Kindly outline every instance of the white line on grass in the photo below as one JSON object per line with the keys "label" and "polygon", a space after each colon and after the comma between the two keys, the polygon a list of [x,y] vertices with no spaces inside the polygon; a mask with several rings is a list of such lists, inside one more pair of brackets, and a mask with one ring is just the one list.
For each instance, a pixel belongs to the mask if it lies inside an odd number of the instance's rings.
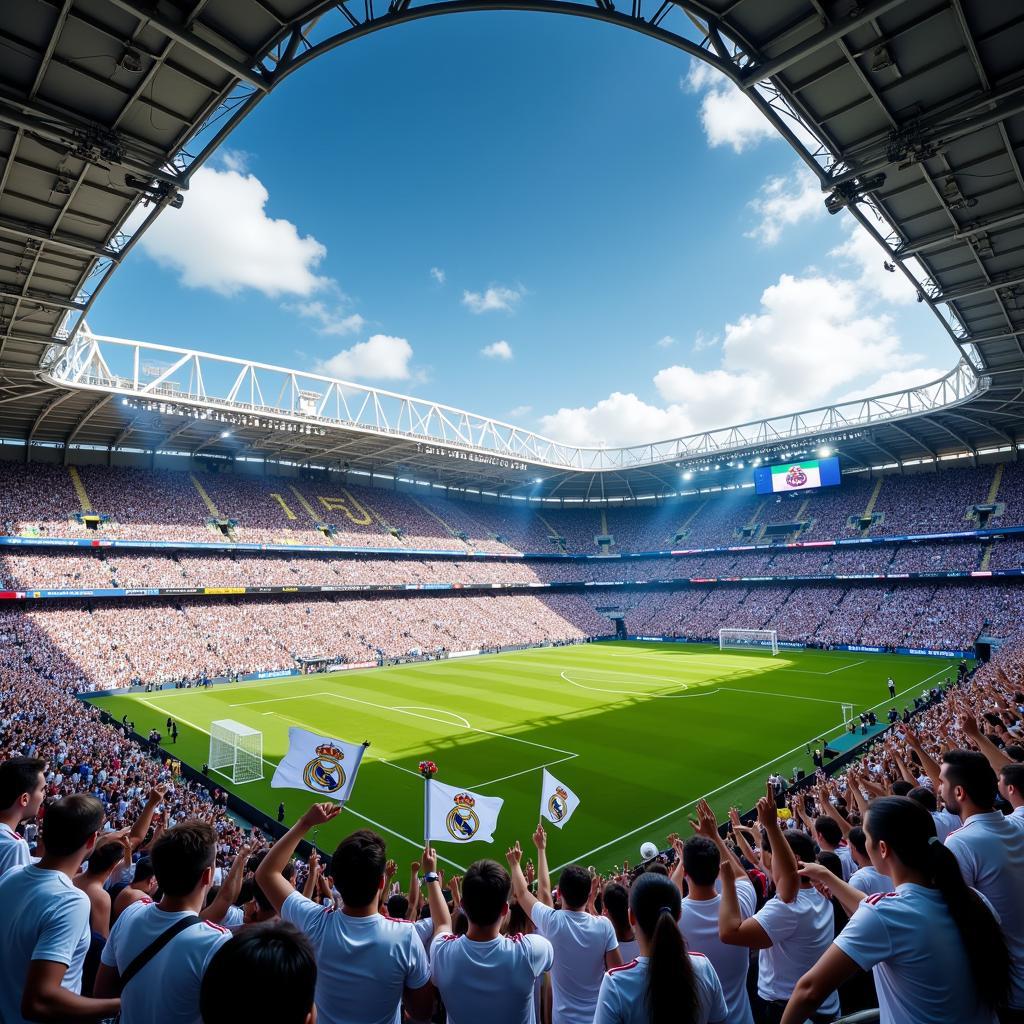
{"label": "white line on grass", "polygon": [[767,691],[736,688],[725,685],[721,685],[718,689],[747,694],[762,695],[787,699],[807,701],[831,704],[839,706],[849,702],[836,701],[827,699]]}
{"label": "white line on grass", "polygon": [[[322,691],[317,693],[232,704],[231,707],[246,706],[271,702],[277,702],[323,696],[347,701],[388,711],[392,711],[412,717],[431,721],[448,726],[454,726],[482,734],[513,741],[566,755],[574,754],[574,752],[529,740],[513,735],[495,732],[470,725],[464,726],[446,719],[440,719],[410,711],[352,697],[344,694],[328,691]],[[444,709],[430,708],[441,714],[452,714]]]}
{"label": "white line on grass", "polygon": [[468,729],[472,728],[469,722],[463,717],[452,712],[430,707],[422,706],[394,706],[391,710],[402,711],[413,711],[417,710],[424,711],[433,711],[442,714],[448,715],[457,720],[457,723]]}
{"label": "white line on grass", "polygon": [[839,667],[828,672],[818,673],[822,675],[831,675],[865,663],[864,659]]}
{"label": "white line on grass", "polygon": [[466,788],[474,790],[499,782],[505,781],[535,771],[539,771],[578,757],[579,755],[574,754],[567,757],[563,758],[538,766],[533,767],[481,783],[475,784]]}
{"label": "white line on grass", "polygon": [[[344,805],[344,813],[350,814],[372,825],[376,828],[409,844],[416,849],[422,849],[422,843],[418,840],[414,840],[353,809],[350,805]],[[171,715],[176,719],[209,736],[209,731],[179,715]],[[462,865],[438,853],[438,859],[444,861],[464,873],[467,869]],[[147,699],[142,699],[142,702],[164,714],[171,714],[167,710]],[[278,764],[264,757],[260,759],[266,764],[276,768]]]}
{"label": "white line on grass", "polygon": [[[697,697],[711,695],[718,692],[718,689],[706,690],[691,694],[687,693],[662,693],[631,690],[613,689],[589,686],[571,679],[564,670],[559,674],[563,680],[579,688],[605,694],[624,694],[628,696],[667,699],[676,699]],[[668,685],[673,685],[677,689],[689,689],[690,684],[683,683],[667,678],[661,678],[662,682]],[[601,670],[583,670],[586,671],[597,672]]]}
{"label": "white line on grass", "polygon": [[[704,664],[722,668],[722,664],[717,658],[699,655],[682,653],[674,655],[640,652],[636,654],[627,654],[615,652],[607,652],[605,656],[610,657],[670,660],[677,664]],[[772,671],[778,672],[827,676],[865,662],[859,661],[828,671],[819,671],[797,668],[787,665],[775,667],[773,662],[768,663],[773,665]],[[780,651],[781,655],[791,651]],[[748,653],[762,653],[756,651]],[[804,653],[800,651],[794,653]],[[684,659],[681,663],[680,658]]]}
{"label": "white line on grass", "polygon": [[[697,804],[700,800],[709,798],[759,772],[798,751],[804,749],[818,738],[820,734],[798,745],[757,767],[703,795],[680,806],[597,847],[568,860],[562,864],[550,869],[551,873],[558,872],[570,864],[582,862],[596,853],[683,811]],[[930,681],[948,670],[948,666],[943,666],[940,670],[897,693],[897,698]],[[882,701],[866,710],[875,710],[890,701]]]}

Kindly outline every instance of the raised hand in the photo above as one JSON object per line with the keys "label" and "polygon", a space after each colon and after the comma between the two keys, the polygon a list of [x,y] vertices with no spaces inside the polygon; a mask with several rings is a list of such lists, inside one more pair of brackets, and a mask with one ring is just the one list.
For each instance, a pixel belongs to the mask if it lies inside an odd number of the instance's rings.
{"label": "raised hand", "polygon": [[539,823],[537,828],[533,834],[533,840],[534,844],[538,850],[546,849],[546,833],[541,823]]}
{"label": "raised hand", "polygon": [[389,882],[393,878],[397,871],[397,863],[392,859],[387,860],[384,873],[386,882]]}
{"label": "raised hand", "polygon": [[425,874],[437,871],[437,855],[435,850],[428,843],[424,848],[421,858],[421,864]]}
{"label": "raised hand", "polygon": [[510,867],[514,867],[520,864],[522,856],[522,850],[519,841],[517,840],[512,847],[507,850],[506,857]]}
{"label": "raised hand", "polygon": [[342,808],[340,804],[325,802],[312,804],[302,817],[302,822],[306,830],[325,824],[341,814]]}

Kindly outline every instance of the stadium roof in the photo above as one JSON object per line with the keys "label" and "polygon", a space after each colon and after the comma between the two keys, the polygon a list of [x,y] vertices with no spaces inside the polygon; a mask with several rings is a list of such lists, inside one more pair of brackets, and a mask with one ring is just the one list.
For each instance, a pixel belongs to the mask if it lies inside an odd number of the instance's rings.
{"label": "stadium roof", "polygon": [[[704,0],[698,3],[651,0],[408,0],[345,2],[286,0],[9,0],[0,11],[0,437],[31,444],[92,445],[325,461],[380,473],[525,495],[605,500],[679,491],[681,470],[700,463],[714,465],[834,444],[848,468],[1002,449],[1015,452],[1024,435],[1024,69],[1024,13],[1014,4],[968,4],[962,0]],[[831,212],[846,208],[890,250],[894,272],[907,274],[950,338],[952,373],[947,381],[866,404],[854,403],[673,441],[619,450],[572,449],[482,417],[321,378],[301,395],[263,396],[246,411],[236,408],[245,379],[286,372],[236,361],[237,391],[225,376],[206,389],[171,377],[212,357],[92,339],[82,327],[105,282],[163,208],[186,201],[190,177],[270,90],[309,60],[372,31],[423,17],[492,8],[592,17],[646,34],[711,63],[744,89],[822,182],[823,200]],[[138,366],[101,373],[106,350],[139,352]],[[359,416],[328,401],[358,393],[366,402]],[[378,415],[375,407],[394,402],[404,413]]]}

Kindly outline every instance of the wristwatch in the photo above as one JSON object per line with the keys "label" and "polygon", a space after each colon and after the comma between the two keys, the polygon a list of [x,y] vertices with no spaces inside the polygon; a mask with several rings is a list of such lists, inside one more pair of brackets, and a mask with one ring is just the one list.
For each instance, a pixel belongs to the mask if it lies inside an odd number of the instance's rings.
{"label": "wristwatch", "polygon": [[429,872],[424,875],[424,882],[427,884],[440,880],[440,875],[436,872]]}

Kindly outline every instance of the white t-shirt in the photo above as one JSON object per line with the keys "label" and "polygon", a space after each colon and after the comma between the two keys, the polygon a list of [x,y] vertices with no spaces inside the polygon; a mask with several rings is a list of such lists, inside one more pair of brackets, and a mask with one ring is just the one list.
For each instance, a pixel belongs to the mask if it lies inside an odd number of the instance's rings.
{"label": "white t-shirt", "polygon": [[1024,805],[1021,806],[1016,807],[1006,819],[1011,823],[1024,828]]}
{"label": "white t-shirt", "polygon": [[635,939],[631,940],[620,940],[618,946],[620,955],[624,964],[640,956],[639,944],[638,940]]}
{"label": "white t-shirt", "polygon": [[492,940],[481,942],[448,933],[435,937],[431,949],[431,965],[433,982],[439,991],[451,1024],[535,1024],[535,980],[552,967],[553,951],[550,941],[538,935],[500,936]]}
{"label": "white t-shirt", "polygon": [[67,970],[62,980],[62,988],[80,994],[83,965],[90,941],[90,903],[87,895],[75,887],[67,874],[30,865],[8,871],[0,881],[0,1020],[7,1024],[27,1024],[21,1014],[21,1004],[27,972],[31,961],[50,961],[66,965]]}
{"label": "white t-shirt", "polygon": [[[220,926],[204,921],[184,929],[160,950],[125,987],[121,999],[121,1019],[124,1024],[201,1024],[199,998],[202,979],[212,955],[230,938],[230,931]],[[190,911],[166,912],[147,897],[128,906],[115,922],[101,956],[101,962],[123,974],[135,958],[177,921],[191,915]]]}
{"label": "white t-shirt", "polygon": [[852,852],[848,843],[843,843],[834,849],[842,864],[844,881],[848,881],[857,870],[857,865],[853,858]]}
{"label": "white t-shirt", "polygon": [[963,1024],[992,1024],[996,1018],[994,1011],[980,1003],[970,977],[963,942],[940,892],[905,882],[892,893],[872,895],[862,902],[834,943],[864,970],[872,969],[884,1024],[933,1024],[942,1020]]}
{"label": "white t-shirt", "polygon": [[939,841],[944,843],[949,834],[956,829],[961,828],[961,820],[959,816],[945,810],[930,812],[936,827],[936,831]]}
{"label": "white t-shirt", "polygon": [[433,937],[434,931],[434,923],[432,919],[428,917],[420,919],[414,923],[414,928],[424,947],[428,954]]}
{"label": "white t-shirt", "polygon": [[[717,974],[725,995],[729,1024],[754,1024],[746,984],[750,960],[748,948],[726,945],[720,941],[718,924],[721,896],[710,900],[699,901],[688,898],[683,899],[679,926],[690,952],[703,954],[709,959]],[[737,880],[736,891],[742,920],[754,915],[756,908],[756,891],[746,878]]]}
{"label": "white t-shirt", "polygon": [[893,889],[893,883],[891,878],[877,871],[871,864],[857,870],[849,879],[849,884],[854,888],[868,895],[890,893]]}
{"label": "white t-shirt", "polygon": [[281,919],[295,925],[308,936],[316,952],[318,969],[315,1000],[320,1024],[400,1024],[404,989],[420,989],[430,981],[430,966],[423,945],[411,923],[376,914],[368,917],[354,917],[334,908],[321,906],[296,892],[289,894],[282,907]]}
{"label": "white t-shirt", "polygon": [[0,823],[0,877],[13,868],[28,865],[31,859],[28,843],[5,823]]}
{"label": "white t-shirt", "polygon": [[619,948],[612,921],[604,917],[593,916],[583,911],[556,910],[537,902],[530,915],[539,933],[550,941],[554,951],[554,966],[552,972],[553,1006],[553,1024],[592,1024],[600,984],[605,971],[605,954]]}
{"label": "white t-shirt", "polygon": [[[834,939],[834,917],[832,904],[814,888],[800,888],[793,902],[787,904],[777,897],[770,899],[754,917],[774,944],[770,948],[759,950],[758,994],[767,1001],[788,1001],[798,981],[820,958]],[[821,1005],[821,1012],[838,1014],[840,1005],[837,992],[832,992]]]}
{"label": "white t-shirt", "polygon": [[1024,829],[1011,823],[997,810],[968,817],[961,828],[949,834],[945,844],[956,856],[966,883],[980,892],[989,902],[1000,919],[1010,954],[1012,983],[1009,1006],[1024,1009]]}
{"label": "white t-shirt", "polygon": [[[647,957],[640,957],[627,964],[609,970],[602,980],[593,1024],[649,1024],[650,1018],[646,1002],[646,993],[649,961]],[[710,961],[699,953],[690,953],[697,988],[699,1009],[695,1024],[724,1024],[728,1019],[728,1011],[721,984]]]}

